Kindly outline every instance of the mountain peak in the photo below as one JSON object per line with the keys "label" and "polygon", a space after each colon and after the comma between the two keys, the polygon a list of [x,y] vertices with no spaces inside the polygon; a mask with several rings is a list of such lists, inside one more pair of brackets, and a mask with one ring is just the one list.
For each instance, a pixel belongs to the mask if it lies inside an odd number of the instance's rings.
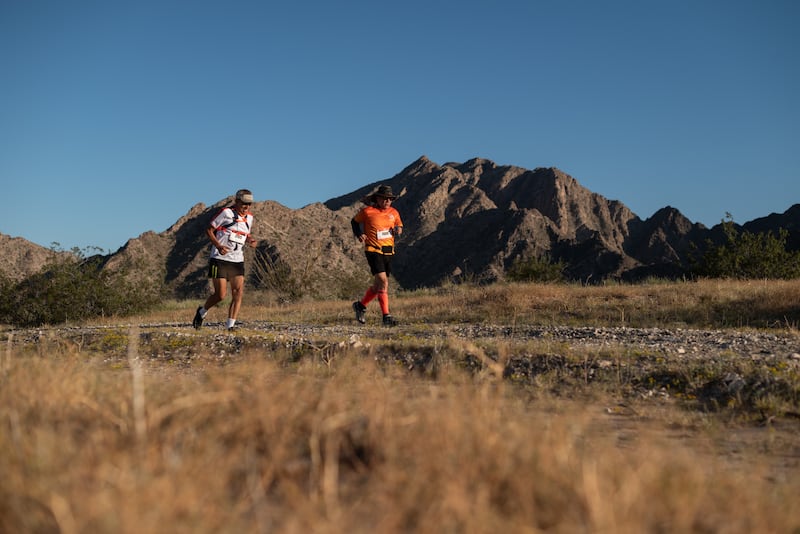
{"label": "mountain peak", "polygon": [[438,169],[438,165],[430,160],[427,156],[423,155],[410,164],[399,173],[399,175],[408,174],[421,174],[430,172],[433,170]]}

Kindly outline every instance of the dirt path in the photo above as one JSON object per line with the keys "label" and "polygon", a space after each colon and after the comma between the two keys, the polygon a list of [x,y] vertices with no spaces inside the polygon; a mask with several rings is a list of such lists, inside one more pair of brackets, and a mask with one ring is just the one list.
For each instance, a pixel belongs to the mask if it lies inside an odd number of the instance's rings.
{"label": "dirt path", "polygon": [[[774,359],[800,363],[800,333],[753,331],[602,327],[468,325],[444,325],[410,324],[392,328],[352,325],[281,324],[261,321],[249,321],[233,332],[225,331],[221,323],[208,323],[200,330],[194,330],[181,323],[146,324],[136,325],[140,332],[171,332],[183,335],[204,335],[233,336],[249,340],[264,335],[309,342],[326,342],[336,340],[348,340],[354,337],[386,340],[415,338],[428,339],[450,337],[475,340],[501,339],[511,343],[517,342],[540,341],[595,348],[628,347],[659,355],[683,358],[745,357],[752,359]],[[40,328],[5,331],[13,334],[14,343],[34,343],[43,338],[92,336],[103,332],[131,329],[130,323],[120,325]]]}

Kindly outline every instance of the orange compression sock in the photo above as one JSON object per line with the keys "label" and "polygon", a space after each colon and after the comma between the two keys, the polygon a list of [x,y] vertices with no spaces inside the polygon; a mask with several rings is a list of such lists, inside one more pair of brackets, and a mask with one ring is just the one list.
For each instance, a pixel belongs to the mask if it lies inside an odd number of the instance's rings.
{"label": "orange compression sock", "polygon": [[381,309],[383,315],[389,315],[389,301],[388,292],[382,291],[377,294],[377,296]]}
{"label": "orange compression sock", "polygon": [[379,294],[374,291],[372,287],[370,286],[367,290],[364,296],[361,300],[361,304],[366,307],[368,303],[372,301]]}

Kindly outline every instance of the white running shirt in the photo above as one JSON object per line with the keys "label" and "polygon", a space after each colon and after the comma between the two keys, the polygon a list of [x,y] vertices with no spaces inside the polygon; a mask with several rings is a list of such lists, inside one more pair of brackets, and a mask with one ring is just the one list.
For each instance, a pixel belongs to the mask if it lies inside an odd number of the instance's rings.
{"label": "white running shirt", "polygon": [[[224,255],[220,254],[217,248],[212,245],[211,258],[234,263],[239,263],[244,262],[244,248],[247,236],[249,236],[253,221],[253,215],[248,211],[242,218],[231,208],[223,208],[211,222],[212,229],[214,228],[216,237],[220,244],[228,248],[228,252]],[[225,227],[234,221],[236,220],[235,224]]]}

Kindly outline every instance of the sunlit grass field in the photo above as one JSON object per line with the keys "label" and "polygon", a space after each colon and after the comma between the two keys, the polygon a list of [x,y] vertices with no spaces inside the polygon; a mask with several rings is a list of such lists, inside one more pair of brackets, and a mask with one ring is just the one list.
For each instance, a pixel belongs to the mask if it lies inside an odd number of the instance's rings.
{"label": "sunlit grass field", "polygon": [[[729,280],[708,280],[696,282],[669,282],[656,280],[648,284],[587,286],[572,284],[500,284],[484,286],[460,285],[445,285],[437,288],[395,292],[390,288],[392,312],[403,323],[479,323],[548,325],[611,326],[679,328],[760,328],[797,330],[800,326],[800,280],[741,281]],[[273,295],[246,290],[241,319],[332,324],[352,321],[351,301],[306,301],[283,303]],[[190,322],[198,302],[168,302],[159,310],[140,318],[126,319],[136,321]],[[227,301],[213,309],[210,320],[224,320]],[[95,323],[117,324],[119,319],[109,318]],[[373,304],[369,313],[378,315],[377,304]],[[360,298],[362,294],[353,294],[352,299]]]}
{"label": "sunlit grass field", "polygon": [[[452,286],[392,294],[392,311],[402,325],[395,329],[379,328],[376,308],[370,308],[367,326],[356,335],[349,301],[282,303],[269,294],[245,293],[241,330],[231,335],[214,325],[196,332],[188,326],[198,302],[173,302],[146,316],[102,319],[91,323],[107,327],[92,336],[47,327],[31,333],[3,328],[0,342],[0,532],[387,532],[704,532],[800,532],[800,443],[798,366],[758,370],[753,362],[730,362],[737,372],[778,373],[785,390],[753,407],[704,408],[678,395],[648,398],[631,395],[635,381],[616,362],[634,362],[639,355],[624,347],[603,350],[533,341],[453,339],[436,333],[447,325],[548,325],[768,331],[800,341],[800,281],[776,282],[703,281],[601,286],[541,285]],[[567,374],[568,365],[523,382],[503,374],[502,365],[522,353],[570,362],[611,361],[607,377],[591,381]],[[703,373],[726,373],[697,363],[665,362],[673,376],[697,381]],[[326,330],[298,341],[290,326],[323,325]],[[433,354],[427,366],[408,365],[407,353]],[[265,335],[249,327],[262,321],[281,326]],[[208,321],[223,321],[225,305],[212,311]],[[759,417],[759,408],[780,416]]]}

